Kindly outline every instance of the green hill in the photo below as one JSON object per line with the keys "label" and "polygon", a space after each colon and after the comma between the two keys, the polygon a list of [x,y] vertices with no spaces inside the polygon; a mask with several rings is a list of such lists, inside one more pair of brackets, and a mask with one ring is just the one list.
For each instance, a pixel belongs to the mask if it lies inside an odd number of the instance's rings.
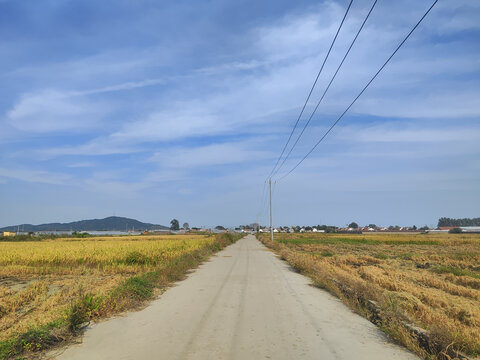
{"label": "green hill", "polygon": [[122,231],[135,229],[136,230],[165,230],[170,228],[168,227],[155,224],[141,222],[137,220],[123,217],[112,216],[102,219],[98,219],[84,220],[66,223],[52,223],[36,225],[28,224],[22,224],[9,226],[0,228],[0,231],[16,231],[19,229],[26,232],[47,231]]}

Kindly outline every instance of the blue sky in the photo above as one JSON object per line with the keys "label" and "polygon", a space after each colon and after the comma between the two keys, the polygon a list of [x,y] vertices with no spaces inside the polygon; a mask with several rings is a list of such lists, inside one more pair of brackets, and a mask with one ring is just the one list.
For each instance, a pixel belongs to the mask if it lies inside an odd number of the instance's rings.
{"label": "blue sky", "polygon": [[[347,6],[348,1],[134,1],[0,0],[0,226],[25,223],[63,222],[114,215],[131,217],[144,221],[166,224],[175,217],[194,226],[235,225],[267,220],[262,193],[264,181],[280,153]],[[466,0],[440,1],[402,49],[329,136],[299,168],[274,186],[275,223],[284,225],[324,223],[342,225],[355,220],[361,224],[435,225],[439,217],[479,217],[480,209],[480,3]],[[409,0],[396,2],[380,0],[354,48],[284,170],[288,170],[303,156],[373,75],[432,2]],[[373,1],[355,0],[311,100],[315,104]],[[308,105],[306,115],[314,108]]]}

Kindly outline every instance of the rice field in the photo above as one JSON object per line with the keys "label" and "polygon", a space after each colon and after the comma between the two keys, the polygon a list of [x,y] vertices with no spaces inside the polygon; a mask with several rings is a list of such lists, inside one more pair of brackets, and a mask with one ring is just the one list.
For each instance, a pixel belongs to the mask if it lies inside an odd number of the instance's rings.
{"label": "rice field", "polygon": [[68,327],[74,331],[76,325],[97,317],[105,316],[137,306],[143,300],[149,298],[172,281],[180,279],[188,269],[193,267],[217,250],[236,239],[224,235],[171,235],[149,236],[96,237],[79,239],[71,238],[36,241],[0,242],[0,358],[7,358],[25,350],[41,350],[45,344],[33,342],[21,345],[21,350],[12,350],[13,339],[34,329],[42,329],[46,327]]}
{"label": "rice field", "polygon": [[[317,286],[328,289],[356,311],[375,322],[390,336],[426,359],[439,359],[461,358],[461,353],[474,357],[480,355],[480,234],[322,234],[308,233],[304,234],[276,234],[275,242],[271,243],[267,234],[259,235],[260,239],[294,267],[312,278]],[[420,333],[427,333],[431,342],[426,345],[417,340]],[[413,337],[412,329],[419,329],[417,339]]]}
{"label": "rice field", "polygon": [[200,249],[215,242],[215,236],[206,237],[202,235],[166,235],[151,237],[138,236],[108,237],[99,237],[80,239],[71,238],[41,241],[23,242],[0,242],[0,277],[11,276],[59,274],[83,274],[87,273],[116,274],[130,274],[161,265],[183,254]]}

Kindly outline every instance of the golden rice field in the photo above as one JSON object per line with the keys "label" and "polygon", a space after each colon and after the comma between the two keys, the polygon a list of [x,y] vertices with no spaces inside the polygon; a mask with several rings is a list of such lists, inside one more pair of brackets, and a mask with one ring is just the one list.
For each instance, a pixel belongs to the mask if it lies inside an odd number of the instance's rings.
{"label": "golden rice field", "polygon": [[[134,300],[151,297],[153,284],[159,287],[179,278],[190,268],[215,251],[226,245],[225,241],[217,235],[165,235],[155,236],[97,237],[78,239],[71,238],[37,241],[0,242],[0,358],[8,357],[7,341],[34,328],[71,318],[72,308],[77,309],[80,301],[85,309],[88,319],[124,310],[136,304]],[[36,344],[39,349],[44,346]]]}
{"label": "golden rice field", "polygon": [[[259,235],[262,241],[277,252],[295,268],[311,277],[317,285],[329,290],[358,312],[375,322],[394,339],[402,343],[426,359],[441,359],[460,358],[460,353],[475,357],[480,355],[480,234],[326,234],[305,233],[301,234],[276,234],[275,242],[271,243],[267,234]],[[427,345],[421,344],[412,329],[425,329],[431,342]]]}
{"label": "golden rice field", "polygon": [[197,250],[211,244],[215,241],[215,237],[202,235],[167,235],[150,237],[139,236],[107,237],[98,237],[79,239],[70,239],[72,238],[26,242],[0,242],[0,277],[21,275],[74,274],[98,273],[105,274],[126,274],[137,273],[146,269],[160,265],[182,254]]}

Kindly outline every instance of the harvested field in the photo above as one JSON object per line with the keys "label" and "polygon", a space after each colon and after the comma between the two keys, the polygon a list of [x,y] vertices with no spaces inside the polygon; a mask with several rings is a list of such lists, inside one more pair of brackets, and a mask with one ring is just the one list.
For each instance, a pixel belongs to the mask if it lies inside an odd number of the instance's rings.
{"label": "harvested field", "polygon": [[[277,234],[274,244],[270,242],[268,234],[259,235],[260,240],[276,251],[296,269],[310,276],[318,286],[325,288],[334,293],[355,310],[375,322],[389,335],[425,358],[461,358],[461,353],[474,357],[480,355],[480,235],[475,234],[323,234],[308,233],[304,234]],[[417,341],[423,328],[428,336],[428,342]],[[419,329],[417,340],[413,334],[412,329]]]}
{"label": "harvested field", "polygon": [[[0,242],[0,359],[16,355],[25,351],[41,350],[49,345],[50,333],[54,330],[58,341],[76,331],[80,325],[92,319],[105,316],[137,306],[144,300],[152,297],[157,289],[163,288],[171,282],[182,278],[187,270],[194,267],[213,253],[237,239],[237,235],[224,234],[220,235],[181,235],[147,236],[95,237],[80,239],[71,238],[36,241]],[[25,334],[32,334],[33,330],[33,340],[25,340]]]}

